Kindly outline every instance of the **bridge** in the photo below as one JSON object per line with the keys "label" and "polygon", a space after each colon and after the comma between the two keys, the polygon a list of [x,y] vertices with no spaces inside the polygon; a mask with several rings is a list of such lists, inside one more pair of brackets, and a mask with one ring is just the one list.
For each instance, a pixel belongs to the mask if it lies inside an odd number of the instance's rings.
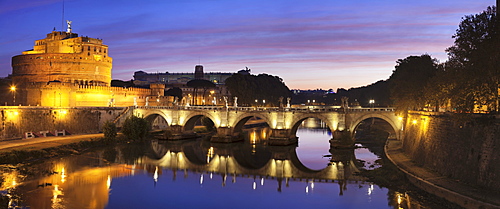
{"label": "bridge", "polygon": [[288,145],[297,143],[298,139],[296,135],[297,130],[301,123],[308,118],[315,118],[319,119],[325,123],[333,133],[332,146],[350,146],[354,143],[353,138],[357,128],[363,121],[372,118],[378,118],[388,123],[392,129],[388,131],[390,134],[389,138],[401,139],[403,127],[402,117],[398,117],[395,113],[393,108],[349,108],[315,107],[287,108],[281,107],[236,107],[214,106],[171,106],[167,107],[155,106],[142,106],[133,108],[133,114],[139,117],[143,117],[152,122],[159,119],[163,119],[166,124],[165,128],[171,131],[173,134],[170,139],[182,139],[188,136],[186,133],[192,132],[197,121],[202,117],[206,117],[213,121],[217,132],[211,139],[212,142],[231,142],[241,140],[238,136],[242,133],[243,127],[248,120],[254,117],[260,118],[268,124],[271,130],[271,133],[268,140],[268,145]]}

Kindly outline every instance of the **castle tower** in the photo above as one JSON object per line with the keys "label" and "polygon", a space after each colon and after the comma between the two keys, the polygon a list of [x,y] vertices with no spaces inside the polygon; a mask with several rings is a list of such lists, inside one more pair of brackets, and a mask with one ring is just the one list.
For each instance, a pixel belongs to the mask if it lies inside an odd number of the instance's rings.
{"label": "castle tower", "polygon": [[54,31],[50,33],[43,39],[35,41],[34,48],[12,58],[12,72],[11,76],[13,83],[18,85],[28,83],[47,82],[56,80],[65,83],[70,83],[83,85],[106,86],[110,86],[111,80],[112,58],[108,56],[108,46],[103,44],[102,40],[88,37],[78,37],[78,34],[70,32]]}
{"label": "castle tower", "polygon": [[195,72],[194,79],[204,79],[204,77],[203,66],[201,65],[196,65],[195,68]]}

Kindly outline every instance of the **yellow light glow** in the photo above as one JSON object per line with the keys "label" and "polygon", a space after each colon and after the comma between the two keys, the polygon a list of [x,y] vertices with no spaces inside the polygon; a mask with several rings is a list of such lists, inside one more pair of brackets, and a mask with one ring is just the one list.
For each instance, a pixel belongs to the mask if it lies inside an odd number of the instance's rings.
{"label": "yellow light glow", "polygon": [[65,168],[62,168],[61,171],[61,181],[63,184],[66,180]]}
{"label": "yellow light glow", "polygon": [[6,111],[7,115],[8,118],[10,119],[14,119],[18,117],[19,114],[20,113],[14,110],[8,110],[10,111]]}
{"label": "yellow light glow", "polygon": [[399,116],[398,119],[400,121],[404,120],[403,119],[403,117]]}
{"label": "yellow light glow", "polygon": [[154,181],[157,182],[158,178],[158,166],[156,166],[153,178],[154,178]]}
{"label": "yellow light glow", "polygon": [[15,90],[16,92],[16,86],[12,86],[11,85],[10,90],[14,92]]}
{"label": "yellow light glow", "polygon": [[418,121],[417,120],[413,120],[412,122],[413,124],[417,124]]}
{"label": "yellow light glow", "polygon": [[106,183],[107,189],[109,189],[111,184],[111,178],[109,174],[107,177],[107,182]]}

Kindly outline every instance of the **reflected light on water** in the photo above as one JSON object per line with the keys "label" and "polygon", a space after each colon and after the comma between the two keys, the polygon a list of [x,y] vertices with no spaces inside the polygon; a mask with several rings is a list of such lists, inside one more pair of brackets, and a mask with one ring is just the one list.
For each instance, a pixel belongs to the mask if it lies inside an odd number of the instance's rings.
{"label": "reflected light on water", "polygon": [[62,200],[58,197],[63,195],[63,191],[59,189],[59,185],[54,185],[53,195],[52,202],[52,208],[65,208],[61,206],[61,202]]}
{"label": "reflected light on water", "polygon": [[211,159],[213,159],[214,155],[214,149],[215,148],[211,147],[208,149],[207,156],[207,163],[210,163]]}
{"label": "reflected light on water", "polygon": [[156,165],[155,170],[153,177],[154,181],[157,182],[158,178],[158,165],[157,167]]}
{"label": "reflected light on water", "polygon": [[373,184],[370,184],[369,188],[368,186],[368,195],[371,195],[374,189]]}
{"label": "reflected light on water", "polygon": [[107,182],[106,183],[108,191],[111,185],[111,177],[109,174],[107,177]]}

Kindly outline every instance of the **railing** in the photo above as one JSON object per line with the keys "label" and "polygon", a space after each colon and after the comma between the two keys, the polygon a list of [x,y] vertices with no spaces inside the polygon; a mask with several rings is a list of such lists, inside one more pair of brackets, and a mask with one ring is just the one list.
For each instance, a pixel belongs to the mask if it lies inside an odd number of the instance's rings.
{"label": "railing", "polygon": [[[141,106],[136,108],[147,109],[161,109],[184,110],[203,110],[226,111],[224,110],[231,111],[239,111],[250,112],[254,111],[263,112],[265,111],[270,112],[284,111],[303,112],[343,112],[344,110],[343,108],[321,107],[295,107],[291,108],[283,107],[234,107],[214,106]],[[384,108],[348,108],[346,112],[393,112],[395,108],[389,107]]]}

